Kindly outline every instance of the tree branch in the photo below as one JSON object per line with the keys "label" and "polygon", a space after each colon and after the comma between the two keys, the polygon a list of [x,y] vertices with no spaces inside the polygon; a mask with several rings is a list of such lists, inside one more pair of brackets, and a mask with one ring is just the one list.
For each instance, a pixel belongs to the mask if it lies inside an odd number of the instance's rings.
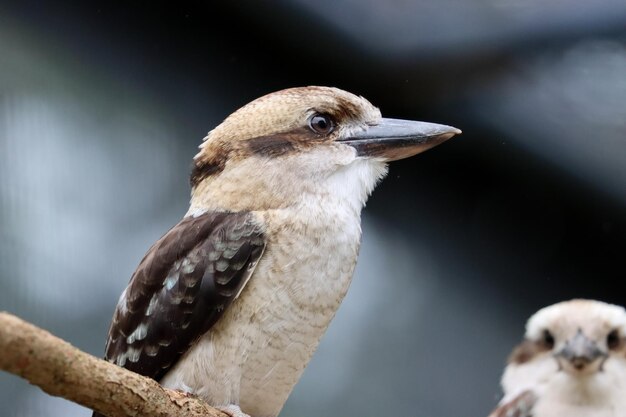
{"label": "tree branch", "polygon": [[50,395],[62,397],[107,415],[119,417],[228,417],[224,413],[209,406],[201,400],[176,391],[163,388],[157,382],[85,353],[46,331],[5,312],[0,312],[0,369],[10,372],[24,378]]}

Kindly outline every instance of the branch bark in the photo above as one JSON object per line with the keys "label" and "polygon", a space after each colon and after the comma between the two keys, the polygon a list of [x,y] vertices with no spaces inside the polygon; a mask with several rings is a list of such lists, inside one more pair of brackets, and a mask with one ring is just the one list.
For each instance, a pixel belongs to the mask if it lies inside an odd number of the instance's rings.
{"label": "branch bark", "polygon": [[5,312],[0,312],[0,369],[15,374],[38,386],[48,394],[65,398],[109,416],[124,417],[228,417],[226,414],[209,406],[201,400],[176,391],[163,388],[155,381],[127,370],[83,352],[46,331]]}

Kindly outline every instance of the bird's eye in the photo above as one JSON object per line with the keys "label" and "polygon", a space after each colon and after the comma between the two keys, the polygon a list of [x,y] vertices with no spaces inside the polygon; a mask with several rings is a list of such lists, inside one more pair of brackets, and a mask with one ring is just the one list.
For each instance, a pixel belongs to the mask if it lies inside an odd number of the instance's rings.
{"label": "bird's eye", "polygon": [[334,122],[331,117],[325,114],[315,114],[310,118],[309,123],[309,127],[316,133],[322,135],[327,135],[332,132],[335,126]]}
{"label": "bird's eye", "polygon": [[607,336],[607,346],[608,348],[613,350],[618,348],[620,344],[620,338],[617,330],[612,330]]}
{"label": "bird's eye", "polygon": [[553,336],[550,331],[544,329],[542,342],[548,349],[552,349],[554,347],[555,341]]}

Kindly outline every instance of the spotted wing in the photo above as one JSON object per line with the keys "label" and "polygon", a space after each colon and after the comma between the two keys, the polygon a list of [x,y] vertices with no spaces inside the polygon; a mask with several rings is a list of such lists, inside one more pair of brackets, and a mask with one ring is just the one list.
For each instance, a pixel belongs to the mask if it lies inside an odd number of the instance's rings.
{"label": "spotted wing", "polygon": [[221,317],[224,311],[239,294],[250,277],[264,250],[265,242],[261,228],[250,213],[230,213],[216,212],[183,219],[150,248],[138,267],[121,297],[113,317],[106,346],[106,359],[130,370],[157,380],[161,379],[185,351]]}
{"label": "spotted wing", "polygon": [[500,405],[491,413],[489,417],[533,417],[533,409],[537,401],[537,396],[531,391],[524,391],[510,401]]}

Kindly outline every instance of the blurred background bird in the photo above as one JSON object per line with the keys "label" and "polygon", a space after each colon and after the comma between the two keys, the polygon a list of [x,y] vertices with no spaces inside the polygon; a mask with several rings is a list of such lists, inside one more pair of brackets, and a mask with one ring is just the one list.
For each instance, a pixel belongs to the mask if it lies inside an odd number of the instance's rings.
{"label": "blurred background bird", "polygon": [[[368,98],[384,115],[461,126],[464,135],[412,159],[395,162],[364,212],[361,254],[349,292],[311,362],[282,411],[282,416],[325,415],[357,416],[395,414],[435,417],[488,415],[499,398],[500,361],[519,340],[519,325],[542,306],[581,296],[626,305],[624,254],[626,250],[626,3],[622,0],[419,0],[413,1],[297,0],[217,2],[195,1],[159,2],[0,1],[0,308],[32,321],[96,356],[101,356],[113,306],[147,248],[188,209],[188,172],[200,138],[237,108],[269,92],[298,85],[333,85]],[[0,374],[0,415],[7,417],[44,415],[87,416],[90,411],[46,394],[18,379]]]}
{"label": "blurred background bird", "polygon": [[623,307],[592,300],[577,299],[559,303],[542,309],[532,316],[527,323],[525,337],[522,343],[513,350],[502,378],[504,397],[490,417],[552,417],[565,416],[582,417],[586,416],[605,417],[626,416],[626,397],[624,393],[626,386],[626,312]]}

